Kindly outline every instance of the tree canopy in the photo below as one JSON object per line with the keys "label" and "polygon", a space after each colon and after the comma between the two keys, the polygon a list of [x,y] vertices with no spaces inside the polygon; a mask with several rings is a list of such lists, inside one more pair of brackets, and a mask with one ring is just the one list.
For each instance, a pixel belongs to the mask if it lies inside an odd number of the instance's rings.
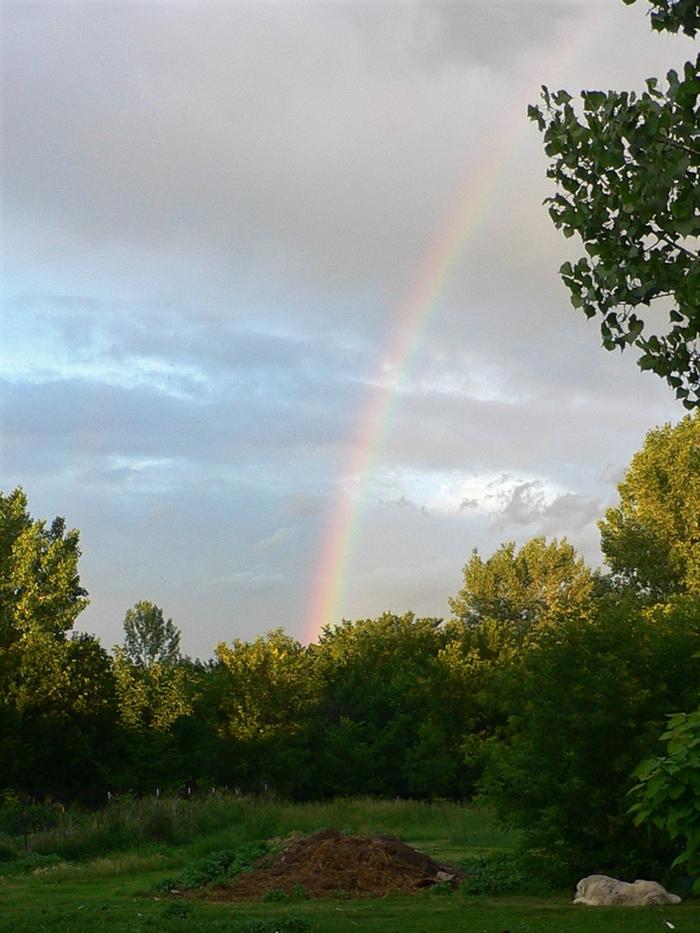
{"label": "tree canopy", "polygon": [[599,525],[601,532],[601,547],[607,562],[618,581],[637,592],[658,601],[677,593],[700,593],[700,413],[693,413],[674,426],[667,424],[648,433],[642,448],[634,457],[618,489],[620,496],[619,505],[608,510]]}
{"label": "tree canopy", "polygon": [[[663,86],[655,76],[647,79],[645,92],[582,90],[578,106],[568,91],[543,89],[544,107],[530,106],[527,111],[544,135],[544,151],[551,160],[547,175],[556,182],[558,191],[546,200],[553,223],[568,237],[578,234],[587,254],[573,262],[566,261],[559,269],[574,306],[591,319],[599,315],[602,344],[608,351],[633,345],[642,351],[637,364],[665,379],[688,409],[700,405],[700,263],[698,253],[700,226],[700,58],[685,63],[680,73],[670,70]],[[650,0],[652,28],[694,36],[700,27],[700,15],[695,0]]]}
{"label": "tree canopy", "polygon": [[514,542],[504,543],[488,560],[483,560],[475,548],[464,570],[464,584],[457,596],[448,602],[457,619],[472,627],[489,619],[508,624],[523,634],[534,625],[569,612],[580,615],[590,599],[593,588],[594,576],[567,540],[547,542],[542,536],[530,540],[517,551]]}
{"label": "tree canopy", "polygon": [[171,619],[165,620],[162,609],[149,601],[141,600],[132,608],[127,611],[123,625],[125,634],[124,649],[131,662],[147,668],[156,662],[168,664],[173,664],[180,659],[180,632]]}
{"label": "tree canopy", "polygon": [[88,604],[87,591],[81,586],[78,571],[80,553],[78,530],[66,531],[64,518],[56,517],[48,528],[44,520],[33,520],[28,512],[26,495],[20,487],[7,495],[0,493],[0,648],[7,648],[23,634],[33,629],[61,638],[72,627],[77,617]]}

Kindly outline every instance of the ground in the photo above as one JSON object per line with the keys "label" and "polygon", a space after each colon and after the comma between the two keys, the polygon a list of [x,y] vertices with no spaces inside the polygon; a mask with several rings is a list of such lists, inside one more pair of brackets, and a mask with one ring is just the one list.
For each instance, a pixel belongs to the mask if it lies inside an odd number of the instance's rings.
{"label": "ground", "polygon": [[[311,833],[334,823],[355,834],[392,833],[442,864],[456,862],[462,857],[507,850],[514,840],[497,828],[490,814],[467,807],[353,801],[297,807],[273,803],[240,808],[231,824],[188,839],[183,825],[188,812],[177,809],[181,837],[166,843],[144,842],[120,852],[88,858],[44,862],[25,872],[0,869],[0,930],[16,933],[116,931],[231,931],[235,933],[338,933],[355,930],[367,933],[445,933],[450,930],[482,933],[584,933],[664,933],[668,930],[690,933],[700,929],[700,901],[687,900],[679,906],[656,908],[589,908],[572,905],[570,889],[541,896],[469,897],[449,889],[353,900],[342,896],[288,902],[249,900],[219,903],[172,897],[157,891],[157,883],[174,876],[190,861],[241,841],[294,832]],[[89,850],[92,830],[83,829],[83,846]]]}

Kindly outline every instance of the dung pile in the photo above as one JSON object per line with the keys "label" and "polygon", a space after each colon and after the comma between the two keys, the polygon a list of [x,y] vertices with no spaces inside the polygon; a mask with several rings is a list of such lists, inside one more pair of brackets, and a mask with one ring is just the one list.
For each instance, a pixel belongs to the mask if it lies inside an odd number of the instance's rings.
{"label": "dung pile", "polygon": [[315,834],[296,839],[273,857],[265,857],[255,864],[251,872],[237,877],[230,884],[211,893],[220,899],[261,897],[271,891],[284,891],[290,895],[301,886],[313,898],[342,892],[354,895],[383,895],[399,892],[411,892],[442,882],[456,886],[459,879],[456,869],[441,865],[392,836],[380,835],[365,837],[344,835],[334,829],[325,829]]}

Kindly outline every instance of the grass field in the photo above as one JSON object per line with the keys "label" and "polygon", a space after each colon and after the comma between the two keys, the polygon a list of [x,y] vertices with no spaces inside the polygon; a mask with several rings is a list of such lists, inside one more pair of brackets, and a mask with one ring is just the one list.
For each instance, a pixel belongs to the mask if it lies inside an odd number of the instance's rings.
{"label": "grass field", "polygon": [[334,826],[353,833],[391,833],[439,859],[448,861],[509,851],[517,839],[499,828],[488,811],[456,805],[364,800],[298,805],[217,797],[202,801],[157,800],[120,803],[97,815],[73,817],[59,828],[29,836],[30,855],[0,863],[0,929],[19,933],[45,931],[168,931],[229,930],[233,933],[332,933],[351,930],[394,933],[437,933],[441,931],[487,931],[493,933],[536,931],[602,931],[695,933],[700,927],[700,901],[691,901],[675,907],[646,909],[573,907],[570,890],[537,896],[467,896],[460,892],[352,900],[342,898],[294,903],[259,903],[215,904],[171,898],[155,892],[158,881],[172,877],[186,864],[211,852],[253,841]]}

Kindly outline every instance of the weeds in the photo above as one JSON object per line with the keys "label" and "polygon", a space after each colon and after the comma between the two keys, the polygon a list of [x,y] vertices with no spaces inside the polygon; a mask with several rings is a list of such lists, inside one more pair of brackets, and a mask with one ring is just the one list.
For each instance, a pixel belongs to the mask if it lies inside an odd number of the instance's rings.
{"label": "weeds", "polygon": [[[102,810],[90,813],[72,810],[61,813],[55,808],[29,808],[28,824],[42,828],[28,832],[26,843],[30,851],[46,854],[57,854],[69,861],[88,860],[111,853],[142,848],[153,845],[188,846],[193,855],[205,856],[213,848],[236,848],[242,844],[277,837],[288,837],[292,832],[311,833],[325,826],[337,826],[352,834],[388,833],[410,838],[415,842],[438,840],[445,844],[481,850],[512,845],[513,837],[500,830],[490,812],[447,802],[428,803],[359,799],[343,799],[331,802],[298,804],[218,793],[190,800],[173,797],[148,798],[114,801]],[[5,824],[14,827],[2,849],[11,852],[26,847],[16,805],[5,802],[0,805],[0,823],[8,805],[12,813],[5,812]]]}
{"label": "weeds", "polygon": [[281,889],[274,889],[269,891],[264,894],[262,899],[264,902],[297,903],[309,899],[310,895],[306,887],[300,884],[296,884],[288,891]]}
{"label": "weeds", "polygon": [[191,890],[225,883],[250,868],[254,862],[269,850],[269,846],[262,842],[243,845],[237,849],[212,852],[206,857],[186,866],[178,877],[159,882],[155,889],[163,892]]}
{"label": "weeds", "polygon": [[467,876],[460,885],[459,892],[466,895],[537,894],[552,891],[552,886],[543,874],[535,858],[528,854],[506,852],[501,854],[477,859],[463,859],[460,864]]}
{"label": "weeds", "polygon": [[39,872],[60,864],[61,860],[59,856],[52,854],[48,855],[44,855],[37,853],[32,853],[25,856],[16,858],[11,861],[3,863],[0,871],[0,875],[5,876],[13,876]]}

